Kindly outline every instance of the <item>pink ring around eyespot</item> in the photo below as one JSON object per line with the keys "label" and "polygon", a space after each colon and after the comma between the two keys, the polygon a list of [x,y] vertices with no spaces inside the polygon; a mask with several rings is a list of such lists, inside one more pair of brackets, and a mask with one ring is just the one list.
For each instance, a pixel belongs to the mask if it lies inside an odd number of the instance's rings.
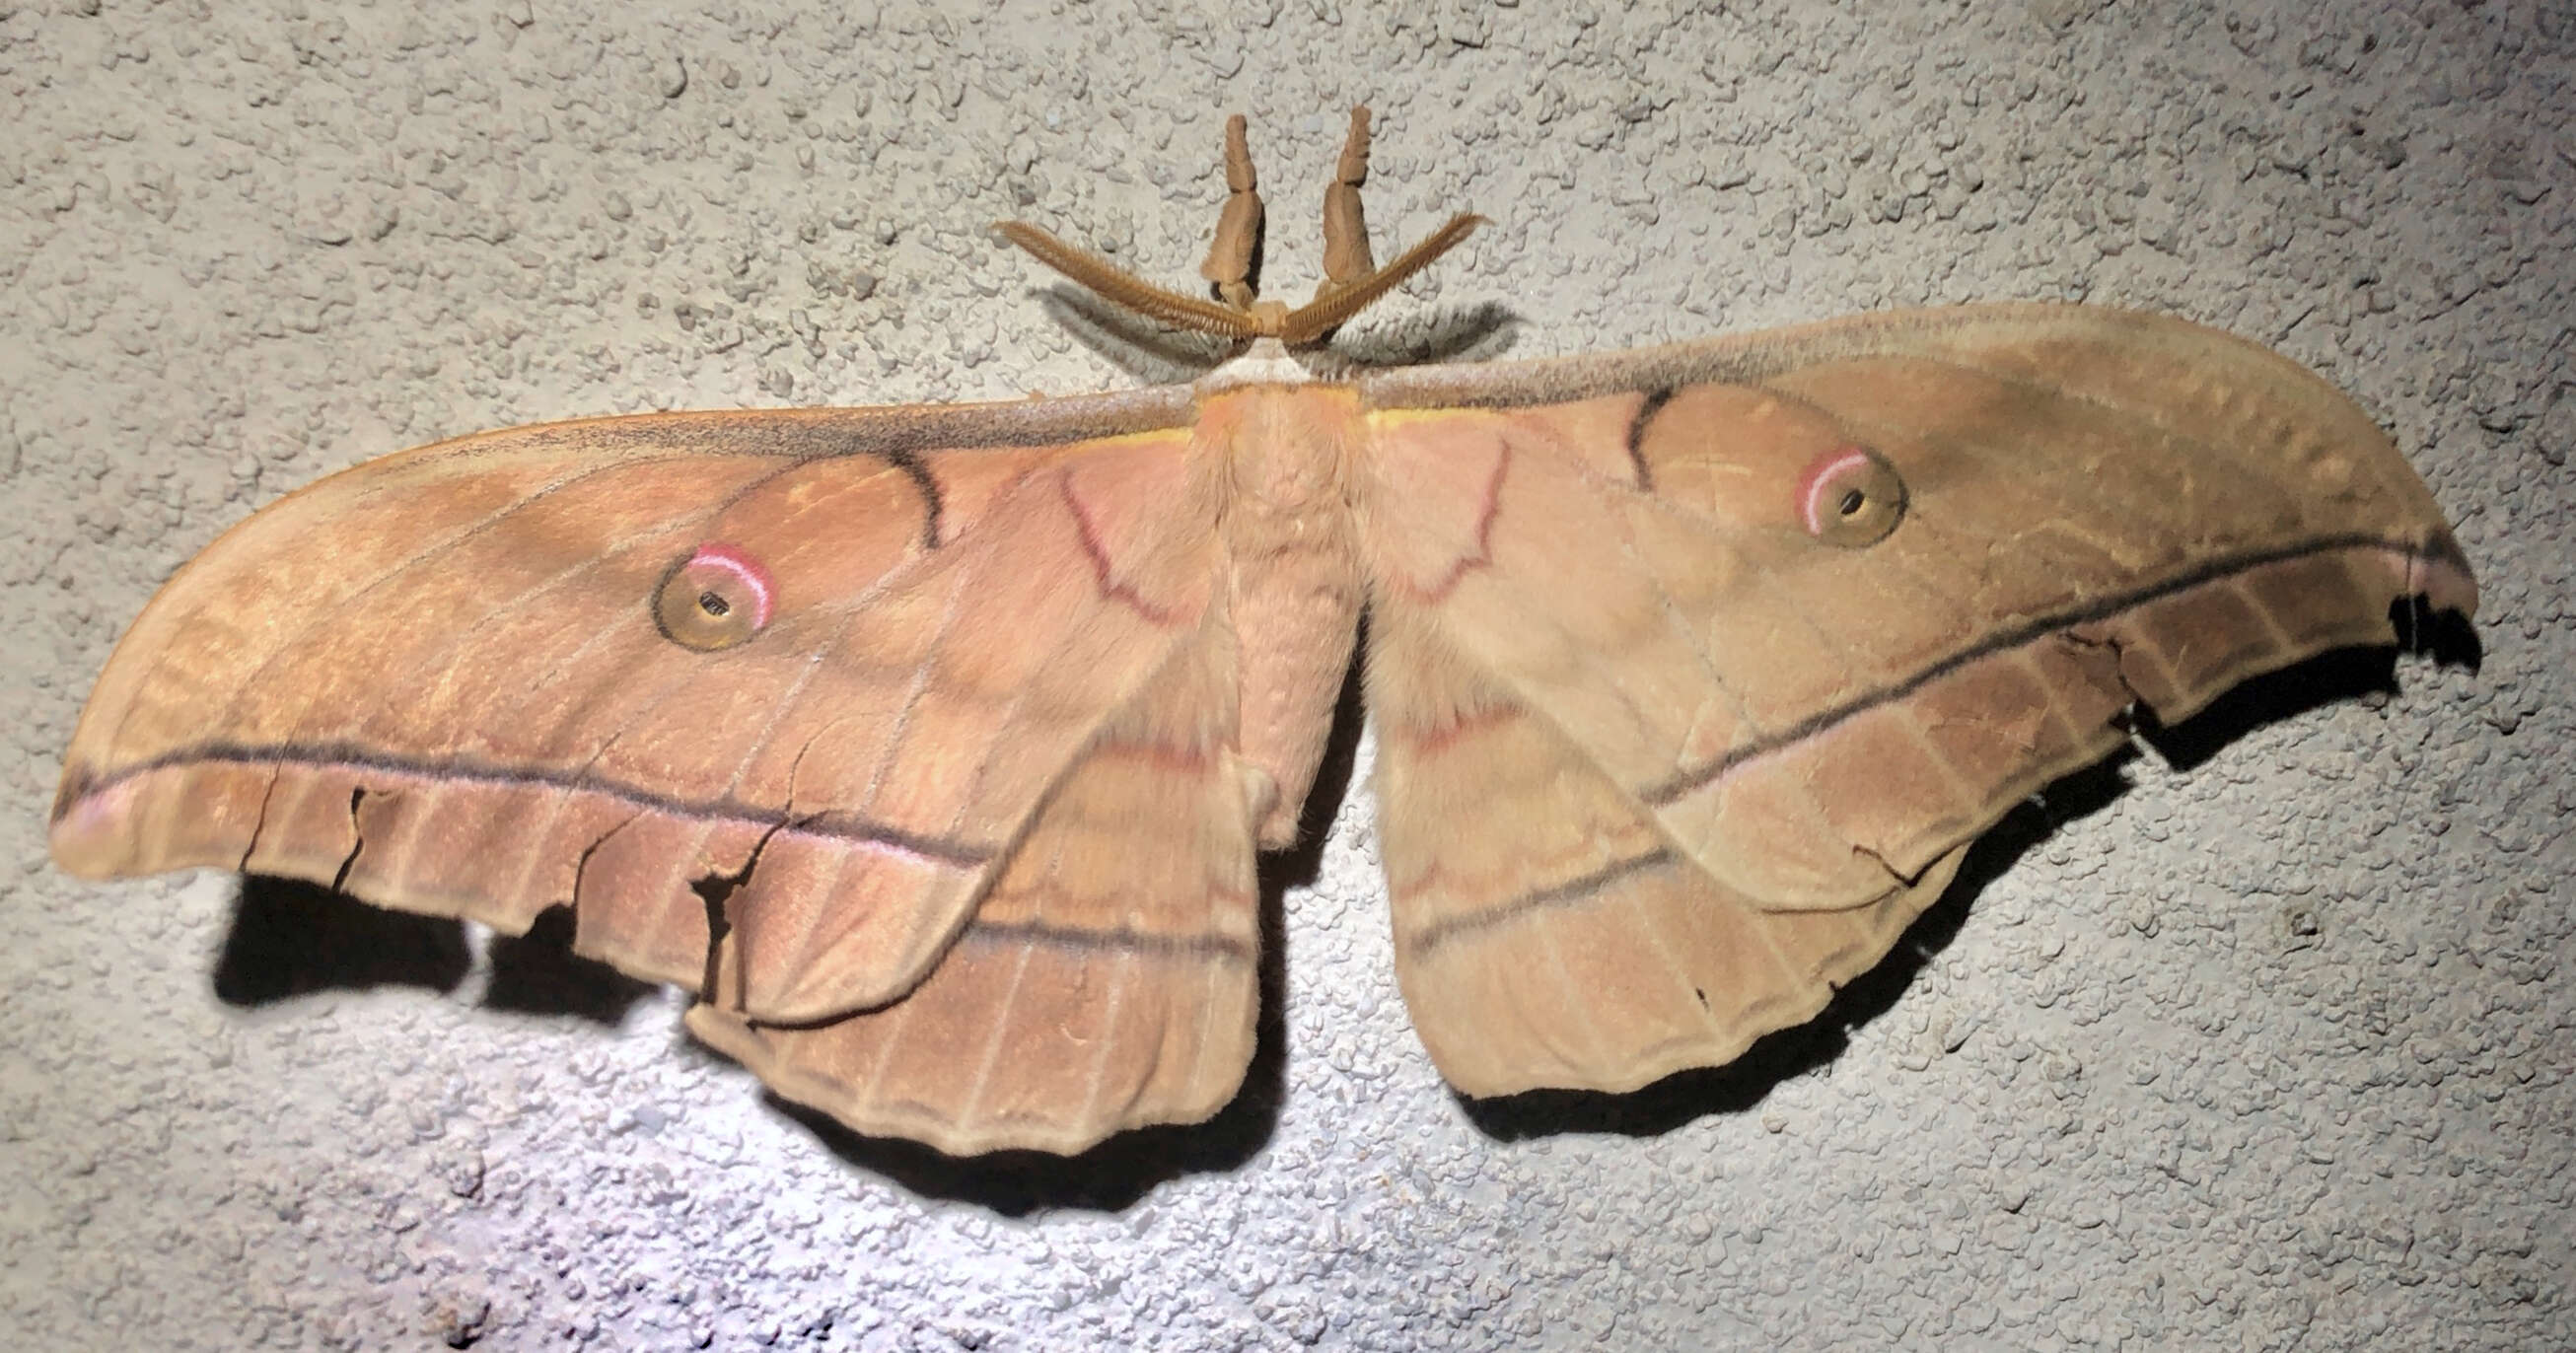
{"label": "pink ring around eyespot", "polygon": [[755,606],[753,629],[765,627],[772,613],[774,588],[766,571],[746,553],[728,544],[710,543],[699,547],[688,561],[690,567],[705,564],[718,568],[734,576],[751,593]]}
{"label": "pink ring around eyespot", "polygon": [[1811,535],[1822,536],[1826,522],[1820,512],[1822,491],[1829,481],[1848,469],[1867,466],[1872,458],[1865,449],[1856,444],[1818,458],[1802,476],[1796,491],[1805,528]]}

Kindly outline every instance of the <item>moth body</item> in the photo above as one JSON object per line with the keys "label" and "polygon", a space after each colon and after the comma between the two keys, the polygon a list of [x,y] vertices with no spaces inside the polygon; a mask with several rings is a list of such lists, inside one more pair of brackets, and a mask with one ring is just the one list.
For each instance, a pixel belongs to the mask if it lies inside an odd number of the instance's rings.
{"label": "moth body", "polygon": [[1261,845],[1274,849],[1290,844],[1318,766],[1355,641],[1364,589],[1352,528],[1350,473],[1365,434],[1355,393],[1345,387],[1313,384],[1233,384],[1202,398],[1191,454],[1220,473],[1227,487],[1222,529],[1227,561],[1226,610],[1234,633],[1269,636],[1256,646],[1238,646],[1240,755],[1267,780],[1253,804]]}

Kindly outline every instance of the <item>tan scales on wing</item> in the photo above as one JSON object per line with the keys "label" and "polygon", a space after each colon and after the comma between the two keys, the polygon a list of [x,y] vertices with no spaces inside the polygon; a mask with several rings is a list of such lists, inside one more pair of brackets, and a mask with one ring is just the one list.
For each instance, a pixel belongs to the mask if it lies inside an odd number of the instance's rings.
{"label": "tan scales on wing", "polygon": [[[947,547],[927,554],[921,484],[870,456],[678,454],[737,414],[620,420],[473,438],[318,487],[308,529],[228,538],[164,593],[133,642],[169,656],[103,688],[69,761],[147,823],[183,818],[201,829],[92,835],[78,814],[56,836],[66,861],[107,870],[218,863],[347,884],[382,902],[523,929],[544,906],[578,902],[577,945],[654,979],[696,981],[707,941],[695,881],[741,873],[759,849],[767,869],[736,894],[738,932],[775,958],[753,998],[772,1017],[817,1016],[885,1000],[911,983],[961,922],[983,868],[1091,729],[1174,640],[1173,624],[1207,602],[1214,559],[1204,527],[1177,551],[1153,543],[1172,514],[1185,439],[1120,443],[1108,463],[1133,464],[1097,496],[1148,495],[1153,510],[1102,512],[1135,571],[1121,601],[1098,589],[1082,534],[1065,523],[1060,450],[961,452],[942,511]],[[758,539],[782,601],[767,644],[709,659],[675,654],[642,605],[673,553],[724,534]],[[240,614],[300,617],[318,627],[245,640]],[[825,604],[907,574],[875,606]],[[458,629],[485,629],[471,674],[457,660]],[[421,556],[449,561],[424,588],[402,569]],[[575,549],[594,559],[575,588],[555,585]],[[829,414],[806,418],[814,453],[832,448]],[[335,561],[331,569],[280,568],[281,551]],[[399,603],[349,610],[339,599],[363,589]],[[925,672],[941,675],[928,700],[906,700]],[[257,607],[228,599],[247,586],[265,594]],[[1007,546],[1013,564],[979,563]]]}
{"label": "tan scales on wing", "polygon": [[1232,1096],[1250,1056],[1258,996],[1259,933],[1246,768],[1233,752],[1234,671],[1221,630],[1198,636],[1119,714],[1041,810],[967,928],[919,988],[894,1005],[811,1028],[770,1028],[732,1009],[727,953],[720,951],[711,1002],[691,1014],[691,1027],[780,1090],[867,1132],[915,1137],[959,1154],[1007,1148],[1076,1152],[1123,1128],[1204,1118]]}

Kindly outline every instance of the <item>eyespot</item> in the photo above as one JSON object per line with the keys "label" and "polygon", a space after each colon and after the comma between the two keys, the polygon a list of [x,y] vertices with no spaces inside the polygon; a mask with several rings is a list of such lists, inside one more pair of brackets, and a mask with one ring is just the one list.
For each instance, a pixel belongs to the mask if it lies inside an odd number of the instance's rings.
{"label": "eyespot", "polygon": [[1802,523],[1809,533],[1827,544],[1855,548],[1871,545],[1893,532],[1908,505],[1905,485],[1892,466],[1873,449],[1849,443],[1817,457],[1801,476],[1795,495]]}
{"label": "eyespot", "polygon": [[768,573],[746,553],[730,545],[710,542],[671,566],[656,589],[653,608],[657,626],[665,637],[687,648],[703,651],[723,650],[746,642],[766,626],[772,614],[774,587]]}

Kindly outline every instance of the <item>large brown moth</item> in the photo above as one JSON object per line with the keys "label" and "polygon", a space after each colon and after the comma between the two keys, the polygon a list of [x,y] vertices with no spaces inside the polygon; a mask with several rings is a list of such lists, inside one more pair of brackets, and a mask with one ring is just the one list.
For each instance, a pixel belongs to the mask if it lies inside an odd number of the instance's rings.
{"label": "large brown moth", "polygon": [[2005,305],[1869,315],[1770,333],[1574,359],[1330,373],[1294,357],[1467,234],[1466,216],[1380,270],[1358,212],[1367,123],[1358,111],[1326,209],[1327,282],[1302,309],[1257,299],[1250,282],[1261,209],[1237,118],[1209,298],[1164,291],[1022,224],[1003,229],[1046,262],[1143,316],[1248,342],[1247,352],[1190,386],[1008,404],[670,413],[516,428],[434,444],[336,474],[253,515],[168,581],[109,660],[67,752],[50,845],[65,870],[96,877],[206,866],[323,881],[373,903],[524,932],[546,908],[570,907],[576,951],[699,995],[687,1025],[778,1090],[858,1128],[966,1154],[1013,1147],[1072,1153],[1136,1125],[1201,1121],[1233,1097],[1252,1049],[1257,997],[1255,851],[1291,841],[1365,611],[1381,844],[1402,994],[1440,1072],[1470,1096],[1555,1087],[1618,1091],[1738,1056],[1757,1035],[1810,1018],[1944,890],[1969,842],[2036,787],[2108,753],[2132,704],[2178,720],[2244,678],[2337,646],[2391,643],[2394,607],[2473,612],[2476,584],[2431,494],[2371,418],[2320,379],[2262,347],[2172,319],[2082,307]]}

